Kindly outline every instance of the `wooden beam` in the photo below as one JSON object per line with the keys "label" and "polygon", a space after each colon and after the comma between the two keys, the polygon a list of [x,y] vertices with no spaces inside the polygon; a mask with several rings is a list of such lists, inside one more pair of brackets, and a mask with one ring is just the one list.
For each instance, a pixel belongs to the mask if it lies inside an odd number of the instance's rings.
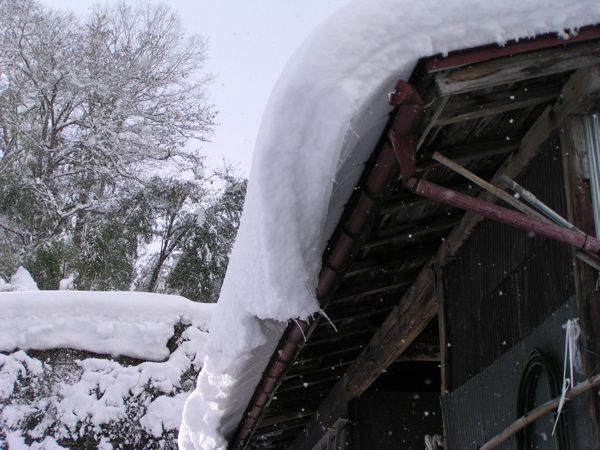
{"label": "wooden beam", "polygon": [[294,375],[308,376],[312,374],[321,372],[325,370],[337,371],[339,369],[344,368],[350,365],[353,361],[334,361],[329,364],[320,364],[323,362],[328,362],[326,361],[317,361],[313,363],[297,364],[293,368]]}
{"label": "wooden beam", "polygon": [[307,355],[300,360],[298,360],[300,364],[305,363],[309,363],[313,361],[323,361],[321,360],[336,358],[342,360],[348,360],[353,359],[352,356],[361,351],[365,347],[365,343],[356,343],[358,344],[348,345],[336,347],[336,349],[325,353],[319,353],[315,354]]}
{"label": "wooden beam", "polygon": [[[342,304],[334,305],[337,307],[341,307],[341,312],[328,309],[326,311],[331,312],[333,319],[332,321],[338,329],[342,329],[347,324],[352,324],[370,319],[374,316],[378,316],[389,312],[393,308],[394,304],[387,303],[379,305],[369,302],[361,302],[359,308],[348,308]],[[329,323],[326,324],[332,328],[332,332],[335,332]],[[333,306],[331,304],[327,306]],[[365,325],[364,323],[360,325]]]}
{"label": "wooden beam", "polygon": [[[439,117],[443,112],[450,98],[451,97],[445,97],[439,98],[439,97],[434,101],[435,105],[433,109],[433,113],[429,114],[426,113],[425,123],[427,124],[424,129],[421,133],[419,140],[417,144],[417,150],[419,150],[422,146],[437,122]],[[439,131],[440,130],[436,130],[436,132],[431,136],[430,141],[434,139]]]}
{"label": "wooden beam", "polygon": [[[428,225],[424,223],[415,223],[411,228],[403,227],[406,231],[393,234],[391,230],[388,237],[376,238],[372,240],[365,242],[361,245],[361,249],[371,249],[382,246],[393,245],[397,245],[401,243],[406,243],[419,242],[433,234],[443,233],[453,228],[458,223],[458,219],[441,222],[441,223]],[[386,230],[386,235],[388,234],[388,230]]]}
{"label": "wooden beam", "polygon": [[424,329],[431,319],[438,311],[437,297],[433,293],[432,278],[427,267],[419,278],[425,282],[417,283],[422,290],[416,294],[412,287],[409,293],[403,297],[408,301],[403,301],[395,307],[360,355],[346,372],[344,378],[349,398],[359,397],[381,373],[403,353],[414,340]]}
{"label": "wooden beam", "polygon": [[528,53],[521,55],[510,57],[509,61],[505,58],[485,62],[443,73],[436,75],[436,82],[441,96],[447,96],[515,82],[593,66],[597,64],[600,57],[600,45],[598,41],[589,42]]}
{"label": "wooden beam", "polygon": [[447,313],[446,304],[444,297],[443,272],[444,271],[440,270],[436,273],[435,286],[435,296],[436,294],[439,307],[438,314],[439,343],[441,370],[441,390],[442,396],[450,391],[450,376],[449,363],[450,349],[448,345]]}
{"label": "wooden beam", "polygon": [[304,411],[293,411],[275,415],[265,415],[261,422],[260,426],[257,429],[257,433],[260,434],[260,430],[272,425],[281,424],[288,422],[297,420],[303,417],[306,417],[311,415],[315,412],[311,410],[306,410]]}
{"label": "wooden beam", "polygon": [[[359,397],[385,369],[402,354],[439,310],[438,300],[435,290],[435,276],[451,256],[455,255],[481,220],[481,216],[468,212],[440,247],[437,253],[424,267],[413,284],[395,307],[360,355],[348,369],[341,383],[345,383],[348,397],[353,398]],[[553,130],[559,128],[566,117],[584,103],[593,102],[600,93],[600,77],[598,68],[577,71],[564,86],[559,101],[552,107],[547,107],[523,138],[520,150],[507,159],[492,179],[493,184],[503,174],[513,178],[523,171],[538,153]],[[488,201],[495,199],[485,191],[479,197]]]}
{"label": "wooden beam", "polygon": [[336,381],[341,378],[343,374],[339,373],[332,373],[335,371],[328,370],[330,371],[325,370],[317,377],[305,377],[296,381],[298,382],[293,384],[287,383],[277,392],[283,392],[304,391],[306,395],[310,395],[310,389],[313,389],[313,386],[324,384],[328,384]]}
{"label": "wooden beam", "polygon": [[371,283],[367,283],[341,291],[335,295],[330,304],[331,305],[338,304],[350,300],[371,295],[379,294],[383,292],[389,291],[408,286],[412,283],[413,278],[405,275],[399,275],[393,274],[391,278],[375,284]]}
{"label": "wooden beam", "polygon": [[551,223],[551,221],[541,214],[508,193],[483,179],[466,169],[452,160],[437,152],[434,152],[433,158],[448,168],[460,174],[488,192],[524,214],[538,219],[546,223]]}
{"label": "wooden beam", "polygon": [[337,332],[332,329],[331,325],[324,321],[325,325],[328,331],[322,336],[316,336],[316,332],[313,336],[304,346],[304,350],[310,349],[322,344],[329,344],[355,337],[365,335],[373,332],[375,327],[371,328],[367,326],[359,329],[354,329],[348,332]]}
{"label": "wooden beam", "polygon": [[374,257],[361,260],[357,262],[353,262],[345,274],[345,279],[370,272],[377,271],[382,274],[395,272],[399,273],[403,267],[407,266],[412,267],[425,263],[435,253],[432,251],[417,250],[414,254],[398,257],[397,252]]}
{"label": "wooden beam", "polygon": [[[461,163],[466,163],[491,158],[498,156],[502,156],[515,151],[519,148],[520,144],[513,141],[513,137],[509,136],[504,138],[503,145],[499,145],[494,147],[487,147],[484,145],[478,148],[476,144],[471,145],[472,148],[468,151],[452,153],[443,150],[439,152],[451,158],[455,161]],[[417,173],[422,173],[429,169],[441,165],[436,161],[428,158],[427,160],[418,164],[417,169]]]}
{"label": "wooden beam", "polygon": [[[564,131],[561,135],[561,146],[567,203],[568,220],[586,233],[595,235],[594,222],[592,210],[592,201],[589,186],[589,169],[586,155],[584,131],[581,116],[571,116],[565,121]],[[576,256],[576,252],[574,248],[572,253],[577,304],[577,311],[581,326],[581,339],[585,348],[596,355],[600,354],[600,299],[596,289],[596,282],[598,274]],[[600,431],[598,425],[598,421],[600,417],[600,407],[597,394],[593,393],[587,396],[587,405],[592,443],[592,448],[600,448]],[[586,377],[595,374],[595,369],[593,360],[592,353],[582,351],[583,366]]]}
{"label": "wooden beam", "polygon": [[516,110],[528,108],[542,104],[546,104],[555,101],[558,93],[555,92],[534,97],[527,97],[518,99],[513,96],[501,101],[496,101],[479,105],[475,110],[473,107],[464,107],[456,110],[442,117],[438,118],[435,124],[437,126],[444,126],[461,122],[504,113]]}

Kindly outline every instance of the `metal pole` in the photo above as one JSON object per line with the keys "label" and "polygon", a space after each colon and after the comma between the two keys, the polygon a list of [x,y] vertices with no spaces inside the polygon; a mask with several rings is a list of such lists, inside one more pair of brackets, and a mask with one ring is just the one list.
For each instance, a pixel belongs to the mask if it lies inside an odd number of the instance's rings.
{"label": "metal pole", "polygon": [[585,136],[585,142],[588,159],[590,183],[594,220],[596,233],[596,237],[600,237],[600,125],[597,113],[583,117],[583,121]]}
{"label": "metal pole", "polygon": [[557,224],[564,227],[572,230],[579,231],[576,227],[537,198],[533,193],[505,175],[501,175],[499,180],[514,192],[518,194],[520,197],[547,217]]}
{"label": "metal pole", "polygon": [[405,181],[405,186],[410,190],[422,196],[465,210],[474,212],[486,218],[498,221],[524,230],[533,232],[542,236],[568,244],[576,248],[595,253],[600,253],[600,240],[551,223],[547,223],[520,213],[452,190],[421,179],[413,178]]}

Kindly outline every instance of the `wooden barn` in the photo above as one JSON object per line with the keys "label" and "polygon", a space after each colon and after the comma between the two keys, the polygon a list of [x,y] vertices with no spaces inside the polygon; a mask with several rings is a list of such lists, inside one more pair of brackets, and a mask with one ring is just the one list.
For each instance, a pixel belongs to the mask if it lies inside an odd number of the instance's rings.
{"label": "wooden barn", "polygon": [[[600,371],[600,301],[598,287],[600,208],[600,110],[600,26],[589,26],[564,39],[555,34],[453,52],[420,60],[408,80],[400,80],[389,100],[393,110],[324,253],[317,296],[327,316],[289,323],[259,382],[230,443],[230,448],[353,449],[600,449],[599,375]],[[556,409],[564,390],[564,401],[555,432]]]}

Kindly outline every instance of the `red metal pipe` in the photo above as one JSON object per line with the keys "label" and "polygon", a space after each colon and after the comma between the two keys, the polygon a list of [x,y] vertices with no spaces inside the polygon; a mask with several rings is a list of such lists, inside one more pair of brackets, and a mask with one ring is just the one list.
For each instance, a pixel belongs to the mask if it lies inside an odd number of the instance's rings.
{"label": "red metal pipe", "polygon": [[521,213],[452,190],[421,179],[412,178],[404,182],[406,188],[417,194],[451,206],[476,213],[486,218],[494,220],[564,243],[580,249],[596,253],[600,252],[600,241],[590,236],[527,216]]}

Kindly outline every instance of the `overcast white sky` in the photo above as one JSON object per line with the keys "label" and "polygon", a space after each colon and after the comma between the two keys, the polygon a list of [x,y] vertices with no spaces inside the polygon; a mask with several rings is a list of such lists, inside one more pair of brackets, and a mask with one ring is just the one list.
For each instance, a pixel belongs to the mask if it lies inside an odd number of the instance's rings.
{"label": "overcast white sky", "polygon": [[[243,174],[248,175],[254,145],[262,114],[270,93],[286,62],[293,52],[319,23],[350,0],[168,0],[163,1],[179,13],[183,25],[189,34],[199,34],[208,38],[209,46],[207,69],[215,78],[209,90],[210,100],[219,112],[218,121],[220,125],[216,129],[211,142],[201,145],[214,167],[223,158],[237,164]],[[107,2],[94,0],[42,0],[49,6],[83,15],[94,4]]]}

